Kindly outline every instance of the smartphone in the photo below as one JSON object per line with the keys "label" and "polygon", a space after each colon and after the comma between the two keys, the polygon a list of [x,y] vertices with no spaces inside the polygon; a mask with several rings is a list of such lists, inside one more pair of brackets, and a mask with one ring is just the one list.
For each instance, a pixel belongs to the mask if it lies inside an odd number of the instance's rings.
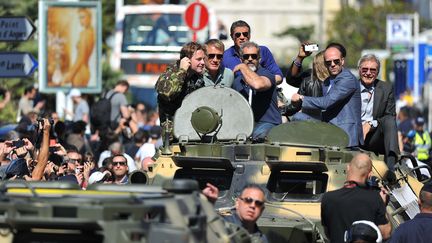
{"label": "smartphone", "polygon": [[15,140],[17,141],[12,141],[12,145],[17,148],[23,147],[25,145],[23,140]]}
{"label": "smartphone", "polygon": [[304,51],[309,52],[318,51],[319,49],[319,48],[318,44],[309,44],[304,46]]}

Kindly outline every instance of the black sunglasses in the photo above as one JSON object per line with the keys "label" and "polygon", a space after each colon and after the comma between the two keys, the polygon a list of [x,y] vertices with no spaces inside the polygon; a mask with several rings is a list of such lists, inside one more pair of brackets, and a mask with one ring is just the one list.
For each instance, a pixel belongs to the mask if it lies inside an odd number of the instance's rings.
{"label": "black sunglasses", "polygon": [[371,71],[369,72],[373,74],[377,73],[377,69],[375,68],[361,68],[361,72],[364,73],[368,73],[366,72]]}
{"label": "black sunglasses", "polygon": [[249,37],[249,32],[237,32],[233,34],[235,35],[234,36],[237,38],[238,38],[242,35],[247,38]]}
{"label": "black sunglasses", "polygon": [[327,60],[325,61],[325,65],[329,67],[330,66],[332,65],[332,61],[335,65],[340,65],[341,61],[341,59],[337,59],[333,60]]}
{"label": "black sunglasses", "polygon": [[80,159],[68,159],[68,161],[66,162],[72,163],[76,163],[77,162],[81,164],[82,162],[82,160]]}
{"label": "black sunglasses", "polygon": [[243,201],[247,204],[249,204],[256,203],[254,204],[258,207],[262,207],[264,205],[264,201],[258,200],[252,199],[254,198],[247,197],[245,198],[238,198]]}
{"label": "black sunglasses", "polygon": [[208,58],[210,59],[214,59],[215,57],[219,60],[223,58],[223,54],[208,54]]}
{"label": "black sunglasses", "polygon": [[112,162],[113,166],[119,166],[117,165],[124,166],[128,163],[124,162]]}
{"label": "black sunglasses", "polygon": [[251,57],[252,57],[253,60],[256,60],[258,58],[258,54],[243,54],[243,56],[242,56],[244,60],[248,60],[250,56]]}

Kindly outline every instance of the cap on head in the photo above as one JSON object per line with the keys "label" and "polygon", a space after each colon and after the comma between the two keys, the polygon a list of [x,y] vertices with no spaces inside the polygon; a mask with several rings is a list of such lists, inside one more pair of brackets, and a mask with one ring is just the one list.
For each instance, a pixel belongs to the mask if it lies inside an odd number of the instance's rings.
{"label": "cap on head", "polygon": [[417,117],[415,120],[415,124],[418,126],[420,126],[424,125],[425,121],[423,117]]}
{"label": "cap on head", "polygon": [[432,182],[427,182],[429,183],[425,183],[421,190],[422,191],[429,192],[427,193],[432,193]]}
{"label": "cap on head", "polygon": [[80,97],[81,95],[81,94],[80,90],[79,90],[75,88],[74,88],[70,90],[69,95],[71,97]]}

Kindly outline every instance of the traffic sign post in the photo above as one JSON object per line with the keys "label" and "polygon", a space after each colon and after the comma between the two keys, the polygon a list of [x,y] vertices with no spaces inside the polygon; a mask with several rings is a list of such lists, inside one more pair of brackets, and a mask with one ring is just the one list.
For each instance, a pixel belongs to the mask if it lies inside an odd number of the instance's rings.
{"label": "traffic sign post", "polygon": [[11,78],[26,77],[32,74],[36,68],[37,68],[38,64],[34,57],[30,53],[16,52],[0,52],[0,78]]}
{"label": "traffic sign post", "polygon": [[185,21],[187,25],[193,32],[193,41],[196,41],[197,37],[195,32],[201,30],[207,26],[209,18],[209,13],[207,7],[203,4],[197,1],[189,5],[186,9],[184,17]]}
{"label": "traffic sign post", "polygon": [[31,20],[26,17],[0,17],[0,41],[25,41],[29,39],[35,31],[36,29],[34,25]]}

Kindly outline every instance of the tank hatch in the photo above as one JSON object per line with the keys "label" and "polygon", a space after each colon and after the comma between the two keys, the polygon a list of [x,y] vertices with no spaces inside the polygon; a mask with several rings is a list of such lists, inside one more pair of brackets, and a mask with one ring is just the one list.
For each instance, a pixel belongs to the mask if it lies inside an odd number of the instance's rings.
{"label": "tank hatch", "polygon": [[176,112],[174,118],[174,125],[173,130],[175,138],[187,138],[188,141],[200,141],[202,136],[208,133],[214,133],[215,140],[235,140],[239,137],[249,137],[253,131],[254,121],[253,113],[246,99],[233,89],[221,86],[210,86],[198,89],[185,97],[180,108]]}
{"label": "tank hatch", "polygon": [[268,139],[270,143],[290,144],[314,146],[345,147],[347,147],[349,143],[349,137],[343,130],[336,126],[332,124],[323,122],[315,121],[294,121],[279,125],[271,129],[268,135]]}

